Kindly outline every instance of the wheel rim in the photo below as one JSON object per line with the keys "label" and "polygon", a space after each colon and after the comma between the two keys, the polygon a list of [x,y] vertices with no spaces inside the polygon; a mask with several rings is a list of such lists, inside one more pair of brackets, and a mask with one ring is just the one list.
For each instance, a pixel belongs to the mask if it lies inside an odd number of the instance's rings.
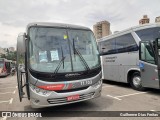
{"label": "wheel rim", "polygon": [[137,76],[136,75],[133,79],[133,83],[135,87],[137,87],[141,86],[141,78]]}

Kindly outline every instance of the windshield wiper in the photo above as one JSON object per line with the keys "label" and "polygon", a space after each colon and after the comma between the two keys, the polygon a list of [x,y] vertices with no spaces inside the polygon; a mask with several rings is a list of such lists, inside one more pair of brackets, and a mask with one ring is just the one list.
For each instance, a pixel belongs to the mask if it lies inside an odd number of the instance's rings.
{"label": "windshield wiper", "polygon": [[[62,58],[66,59],[64,57],[62,46],[61,46]],[[63,61],[63,70],[64,68],[64,59]]]}
{"label": "windshield wiper", "polygon": [[83,57],[81,53],[80,53],[78,49],[75,48],[75,42],[73,38],[73,49],[74,55],[77,54],[80,58],[84,65],[87,71],[91,70],[90,69],[86,61]]}
{"label": "windshield wiper", "polygon": [[64,61],[66,57],[64,57],[63,50],[61,46],[62,58],[58,64],[54,72],[54,75],[56,75],[60,68],[63,62],[63,70],[64,68]]}

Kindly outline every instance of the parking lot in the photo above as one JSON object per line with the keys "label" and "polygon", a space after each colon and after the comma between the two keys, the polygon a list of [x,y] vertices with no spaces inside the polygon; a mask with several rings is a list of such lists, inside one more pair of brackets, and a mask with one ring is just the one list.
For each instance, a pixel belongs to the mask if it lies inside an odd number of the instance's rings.
{"label": "parking lot", "polygon": [[[0,78],[0,111],[39,111],[37,112],[44,111],[53,111],[53,112],[57,110],[60,111],[111,111],[152,111],[156,112],[160,111],[160,90],[152,89],[147,89],[146,91],[142,92],[134,90],[127,84],[118,83],[116,82],[104,81],[102,90],[102,94],[101,97],[91,100],[78,103],[60,106],[52,107],[48,109],[49,108],[37,109],[32,109],[28,100],[27,99],[23,99],[22,103],[19,102],[17,86],[16,80],[16,76],[7,76],[9,77]],[[82,118],[68,117],[68,119],[80,119]],[[3,120],[8,119],[12,119],[10,118],[0,118]],[[43,118],[34,118],[37,120]],[[153,119],[160,119],[157,117]],[[128,118],[131,119],[137,119],[135,118]],[[99,119],[97,118],[92,118],[95,119]],[[63,118],[59,118],[57,119],[61,119]],[[108,118],[111,119],[113,118]],[[148,118],[151,119],[152,119],[152,118]]]}
{"label": "parking lot", "polygon": [[159,97],[160,92],[159,90],[153,89],[147,89],[146,91],[142,92],[134,90],[127,84],[112,82],[104,82],[103,86],[103,90],[102,95],[103,96],[107,97],[107,99],[113,100],[114,104],[111,106],[113,107],[106,109],[111,111],[113,110],[118,111],[160,111],[160,103],[159,105],[160,99],[160,95]]}

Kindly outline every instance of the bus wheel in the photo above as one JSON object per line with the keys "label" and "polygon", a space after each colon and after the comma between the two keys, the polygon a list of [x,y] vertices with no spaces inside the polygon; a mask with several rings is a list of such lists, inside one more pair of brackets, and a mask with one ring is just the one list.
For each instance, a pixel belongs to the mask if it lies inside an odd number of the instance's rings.
{"label": "bus wheel", "polygon": [[133,73],[131,78],[130,85],[131,85],[133,89],[140,91],[144,91],[145,89],[146,88],[142,87],[141,76],[140,78],[140,73],[136,72],[134,73]]}

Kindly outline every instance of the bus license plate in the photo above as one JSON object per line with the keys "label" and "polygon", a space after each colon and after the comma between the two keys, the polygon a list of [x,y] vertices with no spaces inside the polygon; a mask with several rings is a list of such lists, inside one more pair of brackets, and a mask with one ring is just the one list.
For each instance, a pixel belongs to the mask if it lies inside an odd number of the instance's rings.
{"label": "bus license plate", "polygon": [[69,96],[67,97],[67,101],[79,100],[77,99],[79,99],[79,95],[72,95],[74,96]]}

